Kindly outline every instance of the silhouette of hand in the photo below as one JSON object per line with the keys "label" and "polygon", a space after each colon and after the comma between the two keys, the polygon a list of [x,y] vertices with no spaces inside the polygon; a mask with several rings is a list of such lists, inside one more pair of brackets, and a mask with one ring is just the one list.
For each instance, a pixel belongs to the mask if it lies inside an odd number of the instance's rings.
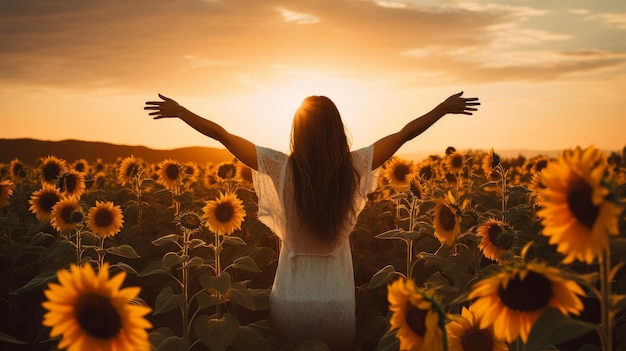
{"label": "silhouette of hand", "polygon": [[153,119],[172,118],[179,117],[181,110],[182,112],[183,107],[174,100],[163,95],[159,94],[157,95],[164,101],[150,101],[146,102],[146,107],[145,105],[144,110],[156,110],[148,114],[153,117]]}
{"label": "silhouette of hand", "polygon": [[443,102],[440,105],[441,109],[442,107],[446,113],[459,114],[472,115],[473,111],[477,111],[477,108],[473,107],[481,104],[478,102],[478,98],[464,98],[460,96],[464,93],[460,92],[449,97]]}

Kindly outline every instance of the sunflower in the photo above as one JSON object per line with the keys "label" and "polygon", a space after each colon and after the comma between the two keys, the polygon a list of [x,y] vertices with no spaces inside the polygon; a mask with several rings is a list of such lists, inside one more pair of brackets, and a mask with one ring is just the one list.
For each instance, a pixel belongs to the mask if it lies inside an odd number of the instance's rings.
{"label": "sunflower", "polygon": [[481,280],[472,287],[469,296],[470,301],[476,299],[473,306],[475,312],[480,320],[480,328],[486,328],[493,325],[496,338],[503,339],[511,343],[519,337],[526,343],[530,331],[535,322],[548,307],[558,308],[564,315],[579,314],[583,307],[578,295],[583,296],[584,292],[576,282],[563,278],[558,269],[538,263],[528,263],[514,266],[508,266],[501,272],[494,276]]}
{"label": "sunflower", "polygon": [[9,169],[10,177],[14,180],[19,180],[26,177],[27,174],[23,162],[18,159],[14,159],[10,162]]}
{"label": "sunflower", "polygon": [[230,180],[235,179],[237,171],[237,168],[233,162],[221,162],[223,163],[219,164],[216,170],[216,174],[219,180]]}
{"label": "sunflower", "polygon": [[425,163],[420,164],[418,168],[418,173],[420,178],[425,180],[429,180],[433,178],[434,177],[434,173],[432,165],[428,162],[423,162]]}
{"label": "sunflower", "polygon": [[391,330],[398,329],[396,336],[400,342],[400,350],[423,351],[438,351],[443,349],[443,333],[440,326],[443,321],[440,304],[432,291],[423,289],[418,289],[412,280],[406,280],[401,278],[388,285],[388,295],[389,309],[393,314],[390,319]]}
{"label": "sunflower", "polygon": [[61,191],[64,196],[80,198],[80,196],[84,194],[86,189],[85,178],[84,173],[79,172],[75,170],[70,170],[70,171],[63,173],[58,177],[57,186]]}
{"label": "sunflower", "polygon": [[510,351],[504,340],[496,338],[491,327],[485,328],[480,328],[480,320],[474,311],[475,308],[470,306],[470,308],[462,307],[461,315],[446,324],[449,350],[452,351]]}
{"label": "sunflower", "polygon": [[38,220],[42,221],[50,219],[53,206],[61,199],[61,194],[59,190],[53,185],[48,184],[44,184],[41,189],[34,192],[32,194],[29,201],[30,206],[29,209],[35,215]]}
{"label": "sunflower", "polygon": [[494,152],[493,147],[488,154],[487,154],[483,157],[481,167],[484,172],[486,177],[491,178],[495,169],[500,163],[500,156],[496,153]]}
{"label": "sunflower", "polygon": [[173,193],[177,195],[180,193],[180,186],[182,183],[184,175],[182,167],[179,162],[171,159],[166,159],[159,164],[159,168],[157,172],[158,176],[157,182],[162,185]]}
{"label": "sunflower", "polygon": [[500,262],[500,257],[511,248],[514,242],[514,235],[508,226],[502,221],[491,218],[479,226],[476,234],[481,240],[479,244],[479,248],[483,253],[484,257],[491,260]]}
{"label": "sunflower", "polygon": [[444,163],[445,167],[448,172],[453,174],[457,174],[461,173],[465,164],[465,156],[458,151],[454,151],[449,154],[447,154]]}
{"label": "sunflower", "polygon": [[247,184],[252,184],[252,169],[241,162],[237,162],[236,166],[237,168],[236,172],[236,176],[235,178],[237,182]]}
{"label": "sunflower", "polygon": [[59,270],[57,276],[59,283],[48,283],[48,289],[44,291],[47,300],[41,304],[47,311],[43,318],[42,324],[47,327],[51,327],[50,337],[62,336],[57,348],[62,349],[67,347],[68,351],[91,350],[149,350],[150,346],[146,329],[153,326],[143,316],[151,312],[150,307],[130,303],[141,292],[139,287],[120,288],[126,276],[124,271],[109,279],[109,263],[104,263],[97,275],[89,264],[82,266],[71,265],[70,270]]}
{"label": "sunflower", "polygon": [[412,194],[418,198],[422,198],[424,193],[424,188],[419,178],[416,177],[412,179],[410,183],[409,190]]}
{"label": "sunflower", "polygon": [[200,173],[199,168],[196,164],[195,162],[187,162],[182,166],[184,177],[185,180],[189,182],[195,182],[198,178]]}
{"label": "sunflower", "polygon": [[433,224],[435,231],[434,235],[440,242],[442,244],[452,245],[460,233],[460,229],[461,217],[459,213],[461,211],[457,208],[455,196],[450,192],[448,192],[448,197],[438,201],[433,210]]}
{"label": "sunflower", "polygon": [[412,179],[416,172],[416,167],[413,162],[399,157],[392,157],[387,163],[382,176],[387,180],[389,185],[395,190],[399,192],[403,192],[408,190]]}
{"label": "sunflower", "polygon": [[82,208],[75,197],[68,198],[63,198],[52,207],[51,216],[51,225],[58,231],[68,230],[76,227],[83,222],[84,217]]}
{"label": "sunflower", "polygon": [[180,227],[186,231],[190,234],[194,234],[199,232],[203,230],[204,226],[204,220],[202,217],[202,215],[194,211],[183,210],[175,217],[174,222]]}
{"label": "sunflower", "polygon": [[131,155],[131,156],[124,158],[121,162],[119,167],[118,172],[117,178],[120,184],[124,186],[128,183],[130,183],[132,179],[138,177],[143,167],[140,160]]}
{"label": "sunflower", "polygon": [[110,201],[96,201],[96,205],[88,210],[87,225],[94,234],[102,238],[115,235],[119,232],[124,222],[121,208]]}
{"label": "sunflower", "polygon": [[72,166],[72,169],[78,172],[85,174],[89,173],[90,169],[89,163],[84,159],[79,159],[74,162]]}
{"label": "sunflower", "polygon": [[537,213],[544,228],[542,234],[549,237],[550,244],[556,244],[558,252],[565,255],[562,263],[569,263],[578,260],[591,264],[598,255],[608,248],[608,234],[618,235],[618,220],[621,209],[611,198],[615,196],[605,182],[604,175],[607,168],[606,155],[591,145],[585,150],[577,149],[562,153],[556,161],[549,163],[541,173],[541,182],[547,188],[540,190],[540,208]]}
{"label": "sunflower", "polygon": [[14,188],[14,184],[12,181],[8,180],[4,180],[0,182],[0,208],[6,206],[10,203],[10,199],[13,194]]}
{"label": "sunflower", "polygon": [[61,174],[66,172],[66,161],[52,156],[48,156],[42,161],[41,168],[42,180],[42,184],[56,184],[58,178]]}
{"label": "sunflower", "polygon": [[205,224],[212,232],[224,235],[230,235],[237,229],[241,229],[241,224],[246,214],[245,210],[243,206],[243,201],[237,197],[235,193],[220,193],[220,196],[214,200],[208,201],[206,205],[203,209],[204,213],[203,217],[207,220]]}

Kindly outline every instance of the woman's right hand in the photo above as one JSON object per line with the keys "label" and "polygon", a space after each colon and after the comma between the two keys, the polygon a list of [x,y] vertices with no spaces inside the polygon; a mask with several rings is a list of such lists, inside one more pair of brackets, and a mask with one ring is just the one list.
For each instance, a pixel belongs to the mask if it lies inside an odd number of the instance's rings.
{"label": "woman's right hand", "polygon": [[181,112],[184,108],[180,105],[174,100],[163,95],[159,94],[157,95],[164,101],[150,101],[146,102],[146,107],[145,105],[144,110],[153,110],[155,111],[148,114],[154,118],[152,119],[172,118],[179,117]]}
{"label": "woman's right hand", "polygon": [[444,113],[472,115],[474,111],[477,111],[477,108],[473,107],[481,104],[478,102],[478,98],[464,98],[460,96],[464,93],[460,92],[449,97],[445,100],[439,106],[444,112]]}

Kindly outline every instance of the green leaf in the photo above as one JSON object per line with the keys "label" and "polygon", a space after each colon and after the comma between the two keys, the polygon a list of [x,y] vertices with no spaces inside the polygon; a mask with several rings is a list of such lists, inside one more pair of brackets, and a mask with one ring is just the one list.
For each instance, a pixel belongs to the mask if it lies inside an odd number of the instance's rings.
{"label": "green leaf", "polygon": [[396,336],[398,329],[390,330],[379,340],[377,347],[377,351],[395,351],[399,350],[399,341]]}
{"label": "green leaf", "polygon": [[167,274],[171,274],[171,273],[168,267],[168,269],[164,269],[161,261],[154,261],[144,268],[140,274],[139,272],[139,276],[142,277],[158,274],[163,273]]}
{"label": "green leaf", "polygon": [[447,259],[438,255],[425,252],[421,252],[418,256],[418,258],[423,259],[429,263],[433,264],[441,269],[445,272],[452,272],[454,268],[454,263]]}
{"label": "green leaf", "polygon": [[162,261],[162,268],[165,269],[169,269],[182,263],[184,259],[178,253],[174,252],[168,252],[163,256]]}
{"label": "green leaf", "polygon": [[231,301],[246,308],[250,310],[255,310],[254,302],[251,294],[245,283],[241,282],[232,283],[230,290],[230,297]]}
{"label": "green leaf", "polygon": [[170,243],[174,243],[178,244],[179,235],[177,234],[170,234],[163,236],[152,241],[150,242],[153,244],[157,246],[161,246]]}
{"label": "green leaf", "polygon": [[202,267],[204,264],[205,263],[203,258],[198,256],[194,256],[187,262],[186,267],[191,268],[195,268]]}
{"label": "green leaf", "polygon": [[596,325],[579,320],[573,319],[564,315],[557,308],[548,308],[542,314],[532,327],[528,339],[525,350],[530,351],[539,350],[544,347],[570,340],[596,330]]}
{"label": "green leaf", "polygon": [[254,273],[258,273],[263,271],[257,266],[257,265],[255,261],[249,256],[242,256],[244,257],[237,258],[231,265],[231,267],[242,270]]}
{"label": "green leaf", "polygon": [[116,263],[111,265],[111,267],[116,267],[128,273],[131,273],[135,275],[138,275],[138,273],[134,268],[127,264],[123,262],[118,262]]}
{"label": "green leaf", "polygon": [[239,327],[240,325],[238,319],[233,315],[227,313],[220,319],[215,319],[205,315],[198,316],[193,326],[195,334],[199,337],[200,341],[212,351],[226,351],[239,331]]}
{"label": "green leaf", "polygon": [[195,239],[191,239],[188,243],[187,241],[186,246],[187,244],[189,249],[193,249],[199,247],[208,247],[207,243],[203,240],[202,239],[194,238]]}
{"label": "green leaf", "polygon": [[216,276],[204,275],[200,277],[200,282],[202,286],[206,289],[214,289],[223,294],[227,292],[231,285],[231,277],[229,273],[225,272],[220,275],[221,276]]}
{"label": "green leaf", "polygon": [[237,333],[230,346],[235,351],[242,351],[255,350],[269,339],[269,336],[271,332],[267,320],[262,320],[256,321],[245,326],[240,325]]}
{"label": "green leaf", "polygon": [[189,349],[189,345],[188,341],[181,337],[175,335],[170,329],[165,327],[162,327],[152,331],[149,335],[149,340],[152,346],[152,349],[156,351],[172,351],[185,350]]}
{"label": "green leaf", "polygon": [[15,290],[10,292],[10,295],[18,295],[24,292],[32,290],[40,287],[40,286],[49,282],[56,278],[57,271],[44,271],[32,279],[27,283],[23,286]]}
{"label": "green leaf", "polygon": [[140,258],[140,257],[136,252],[133,247],[132,247],[128,245],[119,245],[121,246],[116,246],[108,248],[106,250],[108,253],[127,258]]}
{"label": "green leaf", "polygon": [[0,341],[13,344],[27,344],[27,342],[20,340],[12,336],[1,331],[0,332]]}
{"label": "green leaf", "polygon": [[371,279],[368,285],[368,289],[374,289],[388,284],[388,282],[398,274],[393,266],[394,265],[387,265],[374,274]]}
{"label": "green leaf", "polygon": [[172,287],[165,287],[158,295],[155,301],[155,308],[152,315],[162,314],[160,313],[166,313],[177,307],[181,306],[184,301],[184,296],[181,294],[174,294]]}
{"label": "green leaf", "polygon": [[243,246],[247,245],[245,241],[242,239],[236,236],[224,236],[224,240],[223,243],[237,246]]}

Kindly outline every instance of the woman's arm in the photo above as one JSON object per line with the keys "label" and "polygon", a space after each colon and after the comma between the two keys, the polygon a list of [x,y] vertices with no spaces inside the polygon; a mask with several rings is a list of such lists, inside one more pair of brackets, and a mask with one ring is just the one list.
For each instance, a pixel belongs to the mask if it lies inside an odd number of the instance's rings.
{"label": "woman's arm", "polygon": [[421,134],[442,117],[449,113],[472,115],[472,111],[477,111],[477,108],[471,107],[481,105],[477,98],[462,98],[463,91],[449,97],[432,110],[424,115],[415,119],[407,124],[398,132],[394,133],[382,138],[374,143],[374,151],[372,169],[376,169],[389,159],[403,144]]}
{"label": "woman's arm", "polygon": [[159,96],[163,101],[147,101],[144,110],[156,110],[148,114],[154,119],[171,118],[179,118],[196,130],[205,135],[220,142],[240,161],[254,170],[258,169],[256,149],[254,144],[243,138],[228,132],[222,127],[216,123],[199,116],[180,105],[172,99],[159,94]]}

